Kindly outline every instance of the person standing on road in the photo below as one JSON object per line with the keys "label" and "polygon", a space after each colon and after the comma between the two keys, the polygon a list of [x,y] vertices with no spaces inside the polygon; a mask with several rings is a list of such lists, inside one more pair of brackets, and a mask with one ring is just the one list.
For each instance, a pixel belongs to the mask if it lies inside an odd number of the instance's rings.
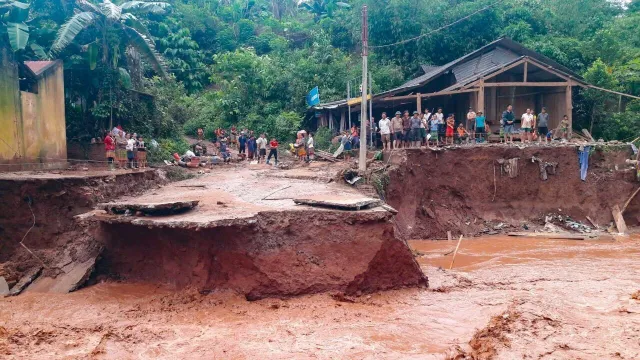
{"label": "person standing on road", "polygon": [[248,159],[253,160],[256,153],[257,142],[254,136],[251,136],[248,141],[247,143],[248,145]]}
{"label": "person standing on road", "polygon": [[307,156],[310,161],[315,160],[314,144],[314,140],[313,133],[310,132],[308,135],[307,146]]}
{"label": "person standing on road", "polygon": [[264,133],[260,135],[260,136],[256,141],[258,152],[258,163],[266,158],[266,155],[267,141]]}
{"label": "person standing on road", "polygon": [[275,164],[277,167],[278,163],[278,148],[279,144],[275,138],[272,138],[269,144],[270,148],[269,154],[267,158],[266,163],[268,165],[270,165],[270,160],[272,156],[275,158]]}
{"label": "person standing on road", "polygon": [[429,109],[425,109],[422,118],[420,130],[421,138],[421,145],[423,146],[427,146],[427,134],[429,126],[429,121],[431,117],[431,113]]}
{"label": "person standing on road", "polygon": [[392,121],[392,129],[394,136],[393,143],[393,147],[394,149],[398,149],[401,147],[403,139],[403,124],[400,111],[395,112],[395,116]]}
{"label": "person standing on road", "polygon": [[537,123],[538,135],[539,133],[538,140],[540,142],[542,142],[544,137],[544,142],[546,143],[548,142],[547,137],[547,135],[549,131],[548,129],[549,115],[547,112],[546,107],[543,107],[541,112],[538,116]]}
{"label": "person standing on road", "polygon": [[114,165],[114,159],[116,158],[116,154],[115,152],[116,148],[115,141],[112,136],[110,132],[106,132],[106,134],[104,140],[106,156],[108,164],[109,170],[115,170]]}
{"label": "person standing on road", "polygon": [[515,119],[513,111],[513,106],[509,104],[507,108],[502,114],[501,122],[504,126],[505,142],[513,144],[513,136],[515,124]]}
{"label": "person standing on road", "polygon": [[386,112],[382,112],[382,118],[379,122],[379,126],[381,137],[381,138],[383,145],[383,151],[386,150],[390,150],[391,146],[390,142],[391,128],[391,121],[387,116]]}
{"label": "person standing on road", "polygon": [[246,148],[247,138],[244,131],[243,131],[239,137],[238,139],[239,149],[239,154],[244,154],[246,157]]}

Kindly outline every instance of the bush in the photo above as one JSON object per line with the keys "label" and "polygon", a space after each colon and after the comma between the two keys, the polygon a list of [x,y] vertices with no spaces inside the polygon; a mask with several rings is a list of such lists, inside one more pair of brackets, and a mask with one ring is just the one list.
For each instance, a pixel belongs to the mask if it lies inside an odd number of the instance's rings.
{"label": "bush", "polygon": [[173,159],[173,153],[177,153],[181,155],[185,152],[190,148],[188,143],[182,136],[177,138],[165,139],[160,139],[156,140],[158,143],[158,147],[154,148],[148,145],[147,160],[150,164],[157,164],[161,163],[165,160],[169,160]]}
{"label": "bush", "polygon": [[327,127],[320,127],[314,135],[314,146],[318,149],[323,150],[327,150],[331,148],[333,135],[332,131]]}

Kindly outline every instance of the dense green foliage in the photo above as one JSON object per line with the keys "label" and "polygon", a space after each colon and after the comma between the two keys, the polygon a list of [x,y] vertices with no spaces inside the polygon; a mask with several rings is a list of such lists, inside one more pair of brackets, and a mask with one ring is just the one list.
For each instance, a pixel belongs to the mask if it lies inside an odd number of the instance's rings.
{"label": "dense green foliage", "polygon": [[[155,2],[92,0],[32,0],[28,20],[14,0],[0,0],[0,39],[9,40],[11,17],[29,25],[29,38],[13,38],[23,59],[39,59],[50,53],[65,60],[66,69],[68,138],[75,139],[94,137],[112,121],[151,137],[163,138],[179,136],[183,131],[192,135],[202,126],[209,137],[217,127],[247,127],[287,140],[308,123],[305,96],[312,87],[319,86],[322,102],[346,97],[346,81],[361,78],[360,46],[361,6],[369,5],[370,62],[375,92],[395,87],[418,73],[422,64],[441,65],[503,36],[508,36],[570,68],[595,85],[640,96],[640,1],[582,0],[506,0],[497,2],[488,0],[348,0],[308,0],[299,5],[297,0],[170,0],[166,3]],[[595,136],[609,139],[634,137],[640,130],[640,103],[589,89],[576,96],[574,127],[591,129]],[[446,30],[430,33],[442,26],[491,5],[489,8]],[[430,35],[398,45],[376,48],[423,34]]]}

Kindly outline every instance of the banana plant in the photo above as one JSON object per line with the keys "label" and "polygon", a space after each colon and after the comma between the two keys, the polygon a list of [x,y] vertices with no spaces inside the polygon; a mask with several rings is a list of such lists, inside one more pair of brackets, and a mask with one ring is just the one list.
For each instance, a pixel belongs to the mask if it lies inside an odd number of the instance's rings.
{"label": "banana plant", "polygon": [[118,5],[108,0],[103,0],[99,3],[95,4],[87,0],[76,0],[76,4],[79,9],[66,23],[61,26],[50,50],[51,55],[57,55],[73,42],[82,31],[91,27],[95,28],[100,35],[97,40],[82,46],[88,51],[91,65],[94,69],[98,51],[102,49],[102,62],[117,68],[118,47],[110,47],[107,34],[114,31],[118,34],[118,38],[126,42],[127,47],[133,47],[152,66],[155,71],[163,77],[167,77],[162,56],[156,51],[154,42],[151,38],[147,29],[133,13],[151,13],[158,14],[163,13],[171,6],[165,2],[130,1]]}
{"label": "banana plant", "polygon": [[0,0],[0,37],[7,36],[10,44],[14,51],[22,50],[26,47],[29,37],[29,27],[25,22],[29,15],[30,4],[12,0]]}
{"label": "banana plant", "polygon": [[314,15],[315,20],[318,21],[326,17],[332,17],[334,11],[338,8],[349,8],[351,7],[348,3],[340,1],[334,0],[299,0],[299,6]]}

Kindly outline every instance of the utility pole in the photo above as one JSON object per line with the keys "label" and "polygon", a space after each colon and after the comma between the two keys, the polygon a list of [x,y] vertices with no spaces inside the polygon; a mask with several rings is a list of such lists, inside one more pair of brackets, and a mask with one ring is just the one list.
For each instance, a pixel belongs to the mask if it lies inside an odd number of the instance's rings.
{"label": "utility pole", "polygon": [[368,88],[367,86],[368,76],[368,14],[367,5],[364,5],[362,9],[362,58],[363,62],[362,69],[362,89],[361,93],[362,97],[361,106],[361,118],[360,141],[359,164],[359,171],[366,171],[366,154],[367,150],[366,139],[366,129],[368,121],[367,116],[367,98]]}

